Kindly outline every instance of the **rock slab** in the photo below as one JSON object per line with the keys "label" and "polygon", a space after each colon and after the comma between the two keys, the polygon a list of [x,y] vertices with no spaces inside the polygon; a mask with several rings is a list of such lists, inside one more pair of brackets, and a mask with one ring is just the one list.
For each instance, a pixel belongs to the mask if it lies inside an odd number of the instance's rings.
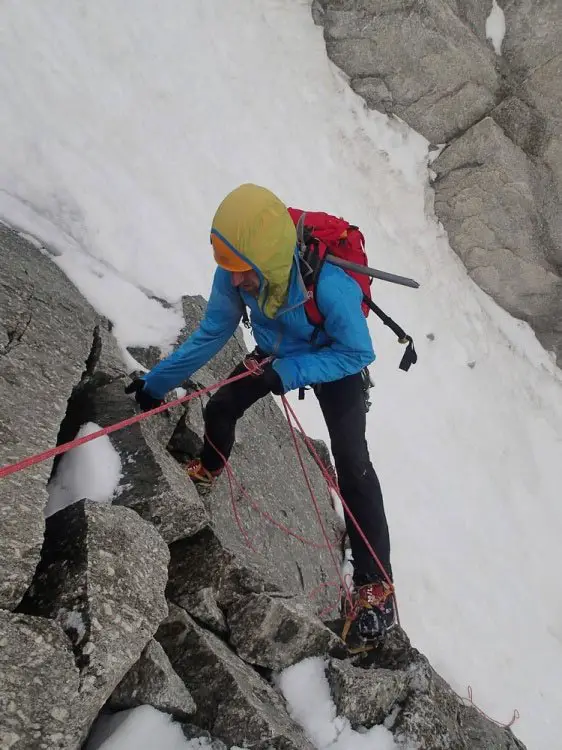
{"label": "rock slab", "polygon": [[42,618],[0,611],[0,749],[5,750],[51,750],[78,747],[75,731],[70,721],[70,706],[76,700],[79,689],[79,671],[76,667],[70,641],[56,622]]}
{"label": "rock slab", "polygon": [[184,681],[194,698],[198,708],[195,719],[198,724],[228,745],[249,746],[263,750],[268,747],[284,750],[312,750],[312,746],[299,728],[288,716],[283,699],[272,687],[244,662],[217,636],[199,627],[185,611],[171,604],[169,616],[161,625],[156,636],[166,652],[175,670]]}
{"label": "rock slab", "polygon": [[57,622],[71,642],[75,664],[79,671],[80,685],[77,697],[69,706],[68,725],[72,726],[75,738],[82,740],[96,716],[122,678],[138,660],[141,653],[167,612],[164,594],[169,556],[167,547],[154,528],[129,509],[82,500],[60,511],[47,519],[45,540],[39,565],[31,586],[18,609],[25,614],[46,617]]}
{"label": "rock slab", "polygon": [[[12,463],[56,445],[59,429],[72,389],[80,380],[92,347],[94,330],[101,319],[55,264],[37,248],[14,231],[0,224],[0,400],[11,407],[0,412],[0,466]],[[43,509],[47,500],[46,486],[51,472],[52,460],[1,479],[0,487],[0,607],[10,610],[15,608],[29,584],[39,560],[44,530]]]}
{"label": "rock slab", "polygon": [[236,602],[228,611],[229,641],[241,658],[250,663],[276,671],[280,671],[308,657],[327,655],[331,650],[341,647],[341,640],[312,613],[310,607],[298,600],[281,597],[276,597],[264,593],[250,595]]}
{"label": "rock slab", "polygon": [[151,640],[143,651],[140,658],[121,681],[112,694],[109,701],[109,706],[113,709],[118,711],[143,705],[150,705],[159,710],[170,714],[180,720],[187,720],[196,710],[195,704],[189,692],[171,665],[163,649],[157,641]]}

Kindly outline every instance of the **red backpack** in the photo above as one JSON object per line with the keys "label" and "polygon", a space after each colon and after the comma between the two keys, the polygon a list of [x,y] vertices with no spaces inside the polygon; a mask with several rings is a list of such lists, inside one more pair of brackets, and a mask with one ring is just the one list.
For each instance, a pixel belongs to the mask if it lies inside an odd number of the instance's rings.
{"label": "red backpack", "polygon": [[[413,280],[369,268],[365,247],[364,237],[359,228],[343,219],[324,212],[307,212],[294,208],[287,208],[296,228],[301,274],[308,293],[308,298],[304,305],[308,320],[315,328],[310,342],[313,343],[323,326],[324,318],[316,300],[316,288],[319,275],[325,262],[331,262],[338,265],[337,260],[359,266],[358,270],[351,268],[343,267],[344,271],[358,283],[363,293],[362,309],[366,318],[371,310],[378,316],[380,320],[394,332],[400,343],[407,346],[398,368],[407,371],[417,360],[417,355],[412,338],[392,319],[373,302],[371,292],[372,277],[416,288],[419,284]],[[250,328],[250,321],[244,304],[242,320],[245,327]]]}
{"label": "red backpack", "polygon": [[[304,267],[303,279],[311,295],[305,305],[305,311],[310,322],[316,326],[322,326],[323,318],[315,299],[316,282],[327,253],[365,267],[369,264],[364,247],[365,243],[363,235],[357,226],[352,225],[344,219],[322,212],[305,212],[299,209],[288,208],[289,213],[297,229],[298,240],[301,251],[301,263]],[[362,307],[363,313],[367,317],[370,310],[371,290],[372,277],[357,272],[345,270],[360,286],[364,296]]]}
{"label": "red backpack", "polygon": [[[297,242],[299,247],[301,272],[308,294],[305,310],[308,320],[315,328],[312,340],[313,342],[324,323],[324,318],[318,306],[316,298],[316,290],[318,278],[327,255],[355,264],[369,270],[363,235],[357,226],[351,224],[344,219],[322,212],[307,212],[294,208],[287,208],[297,230]],[[387,327],[394,332],[400,343],[408,345],[399,366],[405,372],[418,360],[412,338],[392,319],[373,302],[371,292],[372,277],[366,273],[345,268],[345,272],[359,284],[363,293],[362,309],[366,318],[371,309]],[[378,277],[398,282],[399,277],[379,273]],[[413,282],[408,284],[417,286],[417,282],[401,277],[400,282]]]}

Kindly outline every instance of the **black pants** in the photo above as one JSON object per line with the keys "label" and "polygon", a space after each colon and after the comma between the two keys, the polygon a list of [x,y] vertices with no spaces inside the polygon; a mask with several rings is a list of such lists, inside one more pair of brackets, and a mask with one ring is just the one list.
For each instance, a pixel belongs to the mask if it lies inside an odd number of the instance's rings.
{"label": "black pants", "polygon": [[[361,373],[323,384],[316,393],[329,432],[340,490],[344,499],[390,578],[392,574],[390,563],[390,541],[379,480],[371,463],[365,435],[366,423],[366,412]],[[205,440],[201,459],[205,469],[215,470],[223,466],[223,461],[209,442],[213,443],[225,458],[229,457],[234,444],[236,422],[252,404],[269,393],[269,389],[260,376],[251,376],[222,387],[210,398],[205,410],[205,429],[210,441]],[[354,524],[346,515],[346,526],[349,536],[354,562],[354,582],[360,585],[383,577],[379,567],[364,543]],[[244,364],[239,364],[229,377],[245,372]]]}

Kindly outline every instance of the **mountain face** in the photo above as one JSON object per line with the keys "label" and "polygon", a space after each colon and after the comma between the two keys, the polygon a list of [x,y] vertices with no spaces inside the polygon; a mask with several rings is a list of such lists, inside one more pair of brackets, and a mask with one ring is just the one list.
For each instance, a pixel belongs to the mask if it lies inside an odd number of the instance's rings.
{"label": "mountain face", "polygon": [[[271,397],[250,410],[241,422],[231,463],[233,475],[224,472],[215,490],[202,501],[180,465],[197,452],[202,440],[201,404],[198,398],[111,434],[111,442],[122,468],[110,503],[91,500],[84,485],[71,504],[44,518],[47,496],[63,473],[65,458],[43,462],[1,479],[0,574],[0,748],[76,750],[117,711],[147,704],[174,716],[187,738],[203,737],[218,750],[230,744],[305,750],[314,746],[288,710],[275,675],[308,657],[322,658],[333,702],[354,728],[385,724],[397,741],[434,750],[510,750],[523,747],[508,729],[499,727],[459,698],[397,627],[384,646],[368,654],[351,656],[325,621],[338,606],[335,564],[343,561],[342,527],[319,469],[309,455],[302,453],[331,547],[321,533],[288,426]],[[5,405],[0,424],[0,467],[48,447],[73,440],[84,423],[108,426],[137,414],[134,402],[122,392],[129,380],[108,320],[101,319],[45,253],[8,228],[0,227],[0,394]],[[218,356],[183,386],[189,394],[223,379],[247,351],[238,333]],[[183,298],[185,325],[180,341],[196,327],[205,304],[201,297]],[[157,359],[158,351],[135,349],[136,358],[147,365]],[[96,471],[102,475],[108,468],[101,461]]]}
{"label": "mountain face", "polygon": [[314,20],[323,26],[327,54],[350,78],[350,86],[374,109],[400,117],[442,151],[432,164],[435,211],[448,233],[450,244],[463,261],[472,279],[511,314],[530,323],[542,344],[562,362],[562,48],[562,5],[556,0],[500,0],[506,31],[498,56],[486,34],[486,21],[493,8],[492,0],[314,0],[313,11]]}

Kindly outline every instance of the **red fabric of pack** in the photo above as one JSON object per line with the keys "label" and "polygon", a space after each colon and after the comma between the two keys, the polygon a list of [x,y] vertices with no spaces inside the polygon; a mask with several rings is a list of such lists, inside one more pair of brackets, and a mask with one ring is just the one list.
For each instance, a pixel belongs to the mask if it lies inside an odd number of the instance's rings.
{"label": "red fabric of pack", "polygon": [[[342,218],[323,212],[305,212],[304,226],[307,233],[318,240],[318,253],[322,259],[327,251],[333,255],[360,265],[367,266],[368,261],[364,246],[364,237],[360,230]],[[359,284],[364,294],[371,300],[371,278],[366,275],[346,270],[348,274]],[[296,226],[303,213],[302,209],[288,208],[289,213]],[[362,308],[365,317],[369,312],[369,306],[363,301]]]}

